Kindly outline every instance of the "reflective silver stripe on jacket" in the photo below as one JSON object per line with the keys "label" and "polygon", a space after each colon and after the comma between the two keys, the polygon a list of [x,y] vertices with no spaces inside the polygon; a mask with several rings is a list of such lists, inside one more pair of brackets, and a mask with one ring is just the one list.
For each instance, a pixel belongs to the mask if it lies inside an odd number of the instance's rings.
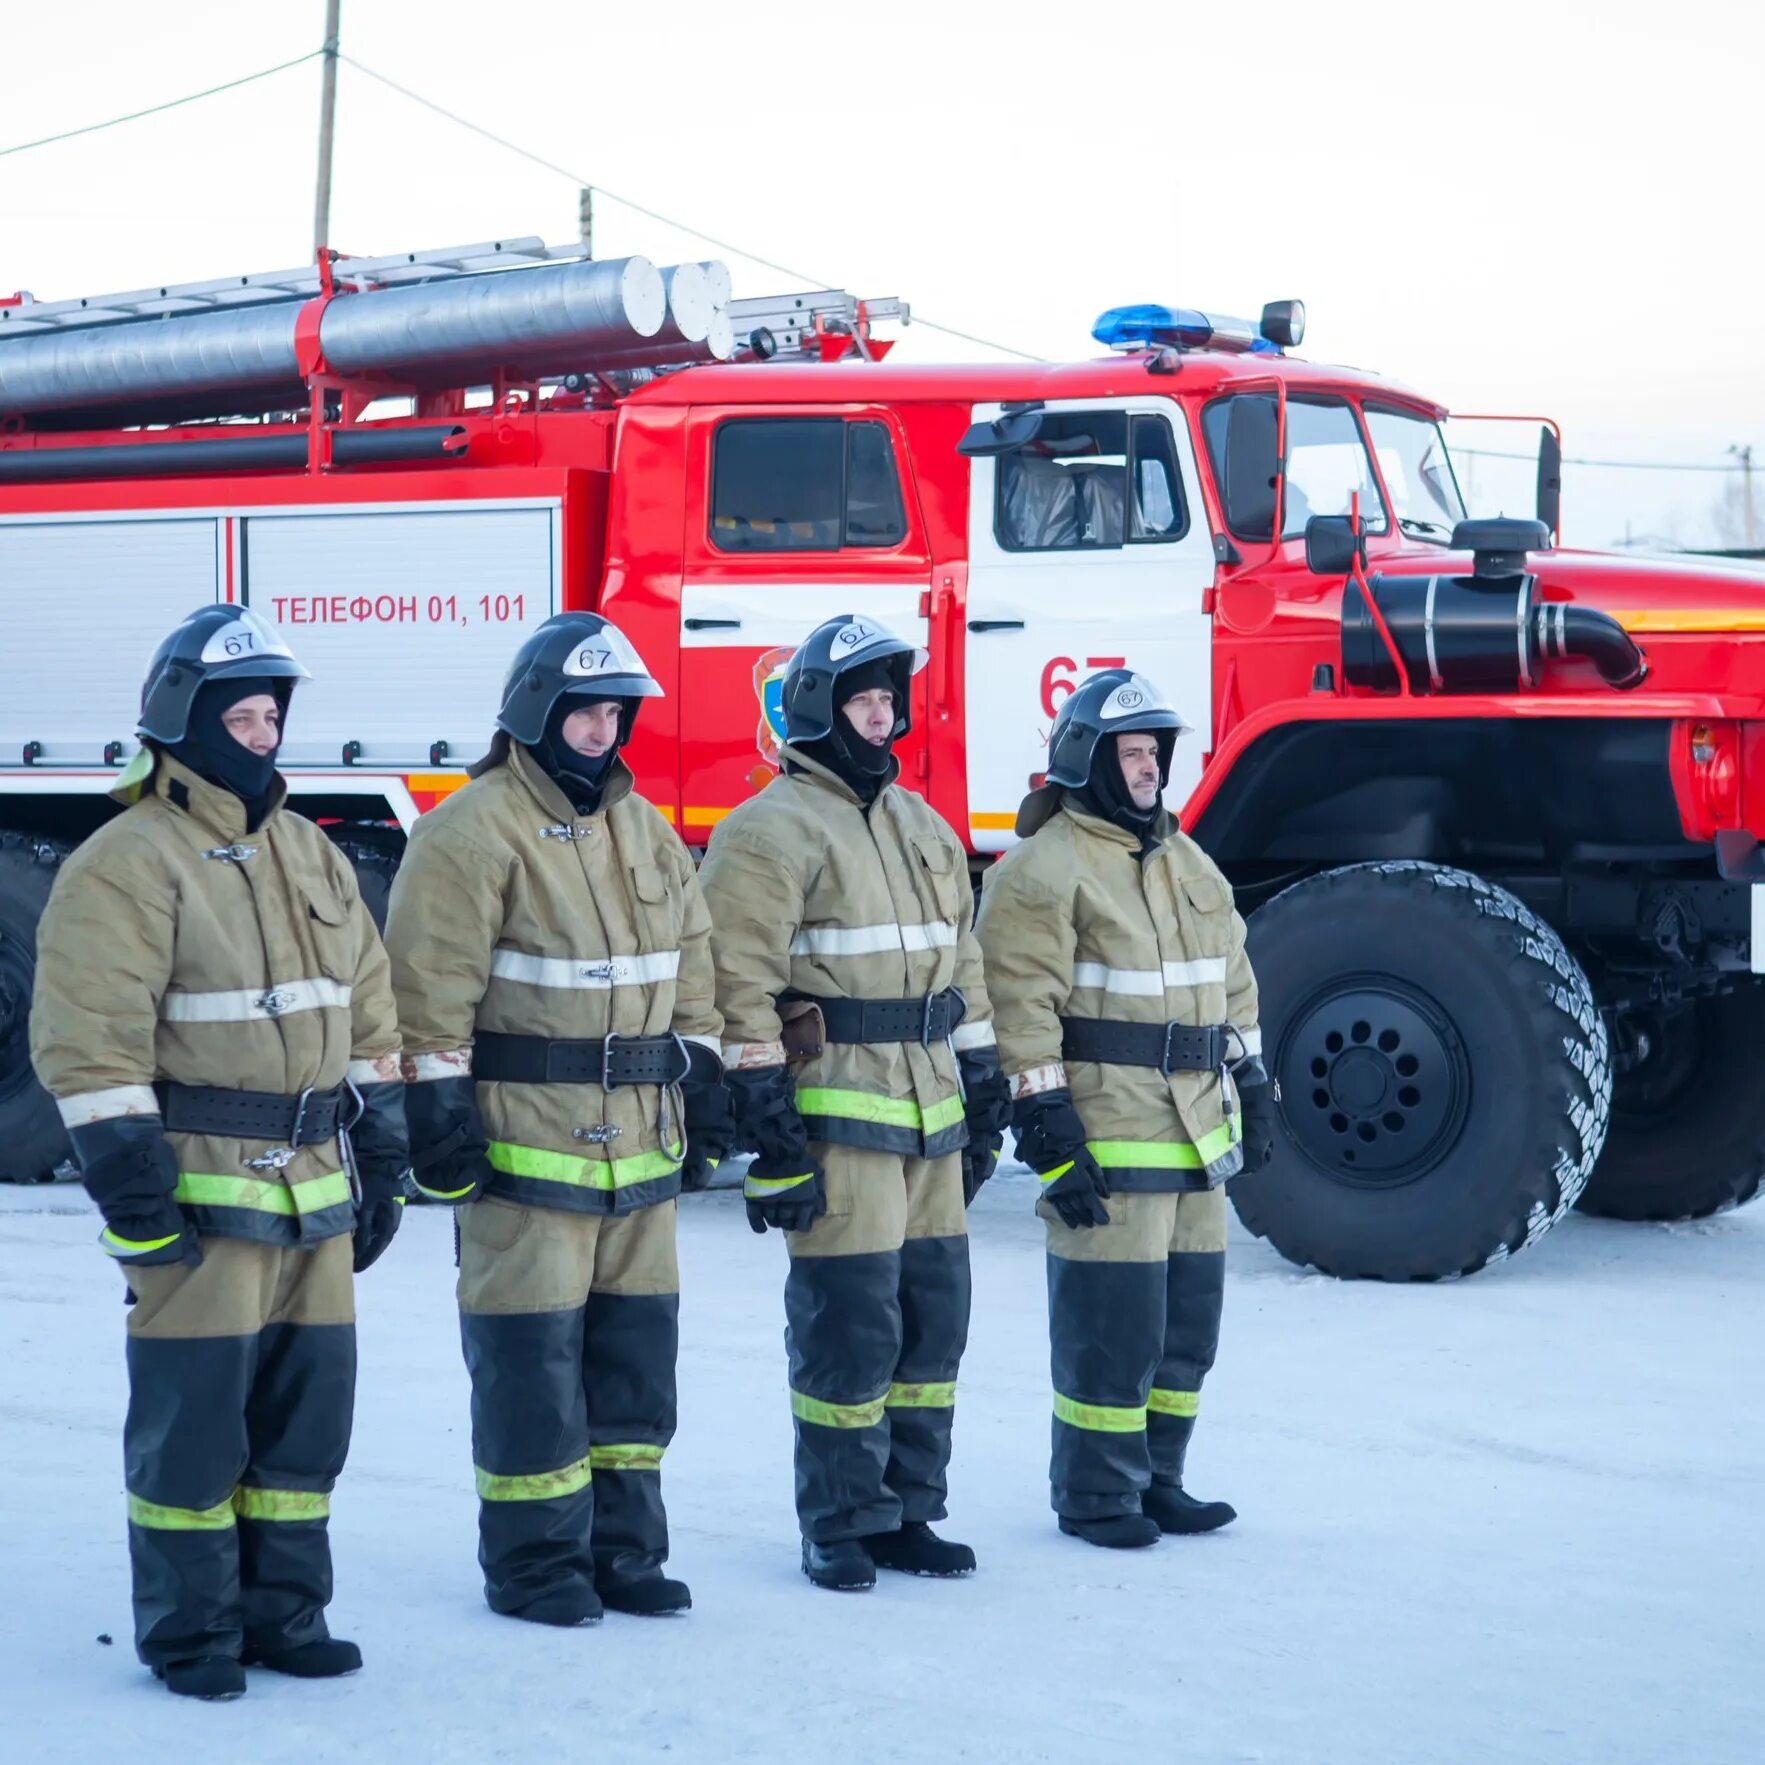
{"label": "reflective silver stripe on jacket", "polygon": [[956,948],[959,936],[954,925],[942,921],[922,924],[900,924],[890,923],[853,927],[806,927],[799,931],[789,948],[792,956],[859,956],[895,952],[921,952],[941,948]]}
{"label": "reflective silver stripe on jacket", "polygon": [[953,1049],[959,1053],[971,1051],[976,1049],[996,1047],[997,1043],[994,1027],[991,1021],[959,1024],[950,1039]]}
{"label": "reflective silver stripe on jacket", "polygon": [[493,952],[490,970],[492,977],[556,989],[605,990],[616,986],[648,984],[674,979],[678,974],[681,957],[679,949],[643,954],[616,954],[603,957],[544,957],[500,947]]}
{"label": "reflective silver stripe on jacket", "polygon": [[55,1099],[64,1127],[71,1128],[123,1116],[158,1114],[160,1106],[152,1087],[142,1085],[123,1085]]}
{"label": "reflective silver stripe on jacket", "polygon": [[1165,962],[1160,969],[1122,969],[1095,962],[1076,962],[1073,971],[1073,989],[1089,987],[1131,996],[1161,997],[1169,987],[1195,987],[1212,983],[1225,984],[1228,970],[1228,958],[1210,957],[1180,962]]}
{"label": "reflective silver stripe on jacket", "polygon": [[328,1008],[347,1009],[352,1001],[351,986],[322,977],[277,982],[266,988],[237,989],[206,992],[168,992],[163,999],[160,1012],[164,1021],[175,1023],[232,1023],[276,1019],[298,1012]]}

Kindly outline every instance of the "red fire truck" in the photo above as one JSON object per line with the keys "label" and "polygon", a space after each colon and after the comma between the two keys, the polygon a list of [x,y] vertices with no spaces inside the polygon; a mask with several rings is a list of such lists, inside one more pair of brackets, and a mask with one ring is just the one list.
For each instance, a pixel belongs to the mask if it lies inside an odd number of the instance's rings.
{"label": "red fire truck", "polygon": [[840,610],[867,611],[927,646],[904,773],[967,838],[978,870],[1007,844],[1059,701],[1089,670],[1125,663],[1158,681],[1199,732],[1180,744],[1169,802],[1231,878],[1250,924],[1285,1132],[1272,1167],[1234,1186],[1240,1217],[1292,1259],[1345,1275],[1414,1280],[1471,1271],[1535,1241],[1570,1205],[1632,1219],[1696,1216],[1752,1198],[1765,1171],[1765,1093],[1750,1071],[1765,1022],[1765,580],[1560,547],[1555,434],[1541,436],[1538,521],[1468,522],[1435,401],[1377,376],[1301,360],[1299,303],[1273,303],[1256,324],[1174,307],[1119,308],[1098,322],[1103,359],[1063,365],[901,366],[870,327],[907,309],[832,293],[732,304],[711,265],[692,321],[689,265],[667,273],[666,317],[645,272],[519,241],[94,299],[0,306],[0,1165],[17,1179],[48,1173],[64,1142],[25,1057],[34,925],[60,858],[108,815],[152,643],[203,598],[248,603],[279,626],[315,677],[296,699],[284,756],[294,802],[350,851],[378,903],[408,828],[485,748],[504,666],[523,634],[556,609],[594,606],[623,626],[668,691],[641,719],[631,756],[643,786],[696,848],[776,767],[781,669],[808,628]]}

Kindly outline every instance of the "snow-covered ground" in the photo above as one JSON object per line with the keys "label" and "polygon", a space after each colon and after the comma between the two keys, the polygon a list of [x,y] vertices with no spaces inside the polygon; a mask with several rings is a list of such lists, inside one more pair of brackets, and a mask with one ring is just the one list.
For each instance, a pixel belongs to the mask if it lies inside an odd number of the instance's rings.
{"label": "snow-covered ground", "polygon": [[414,1211],[391,1255],[364,1280],[356,1447],[335,1504],[336,1630],[362,1641],[368,1668],[342,1683],[303,1685],[257,1674],[242,1703],[192,1707],[152,1685],[130,1650],[119,1432],[124,1403],[120,1287],[77,1188],[0,1189],[0,1756],[19,1763],[422,1762],[690,1760],[1291,1761],[1307,1765],[1531,1761],[1714,1765],[1765,1758],[1760,1652],[1765,1600],[1765,1207],[1682,1228],[1627,1227],[1571,1217],[1535,1250],[1468,1281],[1435,1287],[1350,1286],[1298,1272],[1240,1232],[1231,1248],[1225,1338],[1193,1456],[1192,1485],[1237,1502],[1243,1518],[1227,1532],[1120,1558],[1057,1536],[1045,1502],[1048,1415],[1042,1259],[1026,1174],[997,1178],[975,1207],[975,1321],[959,1402],[950,1532],[976,1545],[982,1573],[953,1585],[887,1577],[869,1597],[813,1591],[797,1569],[781,1342],[782,1243],[749,1234],[734,1194],[693,1198],[683,1208],[682,1428],[666,1469],[677,1569],[693,1583],[695,1611],[678,1621],[611,1617],[592,1630],[557,1633],[492,1617],[479,1598],[465,1380],[457,1350],[447,1218]]}

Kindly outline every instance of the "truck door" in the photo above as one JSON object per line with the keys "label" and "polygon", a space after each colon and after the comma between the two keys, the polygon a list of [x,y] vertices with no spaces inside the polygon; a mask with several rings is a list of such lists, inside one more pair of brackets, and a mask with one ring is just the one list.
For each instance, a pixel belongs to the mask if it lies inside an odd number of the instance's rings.
{"label": "truck door", "polygon": [[[688,498],[680,614],[680,766],[683,833],[691,845],[703,845],[720,819],[775,776],[782,728],[780,689],[785,666],[797,645],[821,622],[843,612],[865,613],[925,647],[930,563],[924,527],[903,462],[909,457],[894,413],[873,407],[832,410],[822,406],[754,414],[751,409],[694,411],[687,447]],[[914,686],[913,730],[900,747],[903,782],[924,788],[926,687],[923,673]]]}
{"label": "truck door", "polygon": [[[1211,620],[1204,603],[1216,569],[1184,412],[1172,399],[1143,397],[1047,402],[1031,436],[1013,449],[972,459],[966,646],[967,780],[971,844],[978,851],[1001,851],[1012,843],[1016,806],[1045,764],[1047,738],[1061,700],[1087,675],[1107,666],[1128,666],[1152,678],[1197,732],[1179,740],[1166,802],[1176,811],[1195,788],[1212,726]],[[976,424],[1000,417],[1000,404],[976,404]]]}

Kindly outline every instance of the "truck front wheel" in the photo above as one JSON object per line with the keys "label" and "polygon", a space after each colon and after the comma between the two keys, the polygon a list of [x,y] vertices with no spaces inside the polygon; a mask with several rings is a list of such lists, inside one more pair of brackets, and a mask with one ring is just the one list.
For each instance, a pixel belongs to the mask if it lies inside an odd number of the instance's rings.
{"label": "truck front wheel", "polygon": [[0,1179],[15,1181],[47,1180],[68,1152],[68,1142],[53,1100],[37,1081],[29,1056],[29,1017],[35,968],[36,928],[51,888],[61,853],[57,848],[18,834],[0,833]]}
{"label": "truck front wheel", "polygon": [[1623,1220],[1660,1221],[1702,1217],[1753,1199],[1765,1177],[1765,1090],[1758,1078],[1759,1051],[1765,1044],[1765,983],[1743,981],[1733,993],[1691,1002],[1673,1011],[1646,1014],[1620,1024],[1620,1036],[1630,1041],[1630,1056],[1615,1080],[1610,1130],[1605,1151],[1576,1207],[1585,1212]]}
{"label": "truck front wheel", "polygon": [[1344,1277],[1418,1281],[1470,1273],[1537,1240],[1579,1196],[1604,1142],[1612,1085],[1606,1032],[1585,975],[1556,934],[1512,894],[1466,871],[1418,861],[1358,865],[1313,876],[1276,896],[1250,922],[1249,947],[1261,994],[1265,1060],[1281,1088],[1281,1125],[1272,1164],[1232,1183],[1232,1198],[1242,1221],[1290,1259]]}

